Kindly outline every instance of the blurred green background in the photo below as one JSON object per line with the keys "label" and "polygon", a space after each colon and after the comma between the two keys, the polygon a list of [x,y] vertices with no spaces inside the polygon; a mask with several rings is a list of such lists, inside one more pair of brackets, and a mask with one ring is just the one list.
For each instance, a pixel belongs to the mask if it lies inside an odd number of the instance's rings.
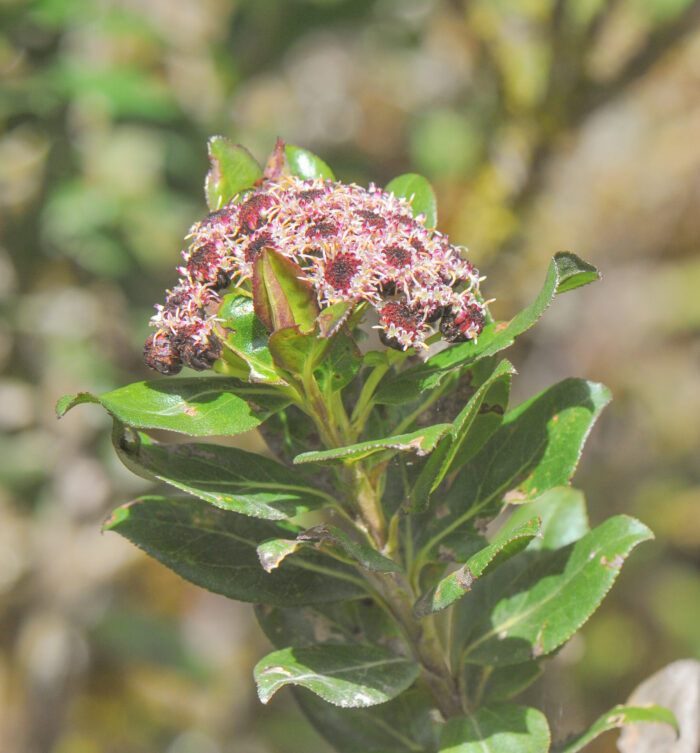
{"label": "blurred green background", "polygon": [[[638,515],[658,537],[635,553],[601,610],[554,660],[527,699],[546,708],[556,735],[564,735],[626,697],[636,683],[674,658],[700,655],[700,420],[700,255],[700,2],[674,0],[0,0],[0,363],[0,752],[17,753],[322,753],[329,749],[306,725],[285,692],[264,709],[256,701],[250,669],[266,648],[248,608],[189,586],[118,537],[98,533],[106,512],[147,487],[120,466],[109,445],[107,420],[101,411],[84,407],[57,423],[52,408],[59,395],[86,389],[103,391],[149,375],[139,358],[153,304],[174,281],[183,235],[205,211],[202,193],[208,135],[225,133],[264,160],[277,136],[316,151],[347,181],[384,183],[401,171],[420,170],[437,185],[442,229],[470,249],[470,257],[488,277],[483,287],[498,318],[510,318],[538,289],[552,252],[568,247],[601,267],[604,281],[561,300],[514,352],[518,400],[569,374],[602,380],[616,396],[592,435],[576,482],[587,494],[593,523],[617,511]],[[613,735],[590,750],[615,751]]]}

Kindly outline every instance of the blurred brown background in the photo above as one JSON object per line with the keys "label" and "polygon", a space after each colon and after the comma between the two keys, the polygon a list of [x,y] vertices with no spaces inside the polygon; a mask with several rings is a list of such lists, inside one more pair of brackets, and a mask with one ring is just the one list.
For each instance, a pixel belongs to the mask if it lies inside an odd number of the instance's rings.
{"label": "blurred brown background", "polygon": [[[264,159],[278,135],[321,154],[345,181],[386,183],[394,174],[415,169],[435,181],[444,229],[484,271],[497,318],[510,318],[538,289],[552,252],[567,247],[601,266],[604,282],[562,298],[514,353],[518,400],[569,374],[602,380],[616,396],[592,435],[576,483],[586,491],[594,524],[616,511],[635,514],[654,529],[658,539],[635,552],[609,598],[528,695],[547,710],[558,735],[584,724],[628,694],[636,683],[674,658],[700,655],[699,339],[700,325],[700,2],[672,0],[0,0],[0,307],[0,428],[0,752],[17,753],[322,753],[329,749],[305,724],[284,692],[266,709],[255,700],[250,668],[266,648],[247,607],[190,587],[113,534],[99,535],[100,522],[109,510],[147,487],[120,466],[109,445],[107,418],[96,408],[82,407],[57,423],[52,406],[63,393],[109,389],[148,375],[139,358],[153,304],[174,280],[184,233],[205,211],[202,195],[207,136],[223,132]],[[615,751],[613,735],[590,750]]]}

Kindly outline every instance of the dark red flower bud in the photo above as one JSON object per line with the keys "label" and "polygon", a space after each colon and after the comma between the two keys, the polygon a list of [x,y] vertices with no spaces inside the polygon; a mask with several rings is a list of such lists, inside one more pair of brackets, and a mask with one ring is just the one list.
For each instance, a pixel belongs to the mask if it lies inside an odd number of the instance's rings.
{"label": "dark red flower bud", "polygon": [[180,372],[182,368],[182,362],[179,351],[174,342],[173,343],[169,333],[158,331],[149,336],[145,344],[143,351],[143,359],[145,364],[151,368],[167,376],[174,375]]}

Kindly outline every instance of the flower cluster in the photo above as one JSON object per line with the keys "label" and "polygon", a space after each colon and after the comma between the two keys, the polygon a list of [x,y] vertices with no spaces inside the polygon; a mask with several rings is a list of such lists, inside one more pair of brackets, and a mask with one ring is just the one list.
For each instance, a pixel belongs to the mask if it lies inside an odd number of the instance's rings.
{"label": "flower cluster", "polygon": [[479,273],[442,234],[425,226],[422,215],[414,219],[409,202],[372,185],[367,189],[331,181],[305,180],[286,175],[270,180],[191,227],[179,284],[171,291],[150,322],[156,331],[149,338],[143,351],[146,364],[165,374],[177,373],[183,363],[197,370],[210,368],[221,355],[223,346],[216,318],[221,291],[231,286],[241,286],[253,276],[256,257],[267,247],[298,264],[300,276],[312,283],[321,308],[343,301],[368,303],[378,312],[380,337],[386,345],[400,349],[423,348],[435,325],[450,343],[476,338],[484,326],[485,308],[478,295]]}

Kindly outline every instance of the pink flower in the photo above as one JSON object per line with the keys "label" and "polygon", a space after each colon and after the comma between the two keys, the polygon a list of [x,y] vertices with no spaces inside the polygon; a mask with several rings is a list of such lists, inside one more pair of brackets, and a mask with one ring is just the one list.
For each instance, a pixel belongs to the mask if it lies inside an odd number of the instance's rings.
{"label": "pink flower", "polygon": [[263,181],[262,186],[249,192],[243,201],[230,203],[190,228],[190,246],[183,254],[185,264],[179,268],[182,277],[150,322],[157,330],[147,341],[143,356],[148,365],[166,374],[176,373],[183,363],[198,370],[210,368],[223,351],[216,318],[222,289],[245,284],[252,276],[256,257],[266,247],[295,262],[315,289],[320,308],[345,300],[355,304],[366,302],[379,313],[379,333],[386,345],[400,349],[427,348],[425,341],[440,320],[439,330],[450,343],[476,338],[485,324],[485,307],[478,295],[479,273],[442,234],[427,229],[421,220],[413,218],[409,203],[372,185],[367,189],[332,181],[302,180],[289,175]]}

